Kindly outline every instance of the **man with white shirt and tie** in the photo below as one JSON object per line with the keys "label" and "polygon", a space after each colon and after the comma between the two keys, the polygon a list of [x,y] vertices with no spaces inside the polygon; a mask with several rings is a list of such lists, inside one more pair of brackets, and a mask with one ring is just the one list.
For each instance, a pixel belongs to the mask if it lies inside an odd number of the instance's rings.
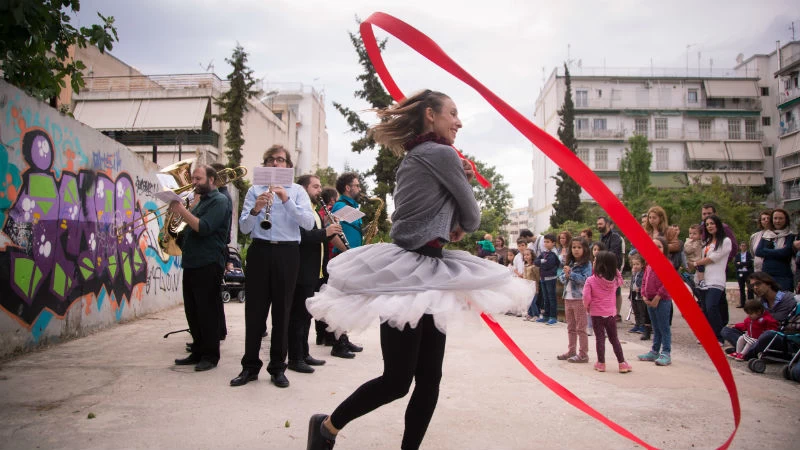
{"label": "man with white shirt and tie", "polygon": [[[272,324],[270,360],[266,368],[274,385],[283,388],[290,386],[285,374],[287,363],[289,315],[300,262],[299,245],[301,239],[300,228],[311,230],[315,224],[308,194],[302,186],[292,183],[289,187],[253,185],[247,192],[239,222],[240,232],[252,236],[252,243],[248,249],[246,260],[245,287],[247,301],[245,305],[245,353],[241,360],[242,372],[230,382],[231,386],[240,386],[256,380],[263,364],[259,357],[262,337],[266,329],[266,319],[271,303],[272,309]],[[265,152],[263,159],[265,167],[293,168],[292,162],[288,151],[280,145],[274,145]],[[271,228],[261,227],[268,211],[270,215]]]}

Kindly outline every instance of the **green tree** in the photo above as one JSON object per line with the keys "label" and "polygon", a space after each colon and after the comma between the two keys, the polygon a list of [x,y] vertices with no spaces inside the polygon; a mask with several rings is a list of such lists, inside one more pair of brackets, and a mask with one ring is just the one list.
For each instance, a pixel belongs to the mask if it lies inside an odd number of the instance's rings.
{"label": "green tree", "polygon": [[[227,167],[237,167],[241,164],[242,156],[242,148],[245,142],[242,130],[243,118],[248,109],[248,101],[261,92],[254,88],[256,82],[253,78],[253,72],[247,65],[247,54],[241,45],[237,44],[231,58],[226,58],[226,62],[232,66],[233,70],[227,77],[231,88],[213,102],[220,107],[221,113],[212,117],[227,123],[227,129],[225,133],[227,162]],[[235,181],[234,185],[238,191],[239,204],[236,211],[241,211],[246,194],[251,184],[248,180],[242,178]],[[243,246],[247,244],[248,236],[240,233],[238,240]]]}
{"label": "green tree", "polygon": [[77,93],[84,85],[82,70],[86,67],[80,60],[69,60],[69,48],[74,45],[81,48],[91,45],[96,46],[101,53],[111,49],[118,38],[113,17],[105,17],[98,13],[101,23],[77,29],[70,24],[69,10],[76,14],[80,9],[79,0],[20,0],[0,2],[0,67],[4,80],[22,89],[29,94],[42,100],[48,100],[53,107],[62,88],[66,87],[65,77],[69,77],[72,90]]}
{"label": "green tree", "polygon": [[652,159],[652,155],[648,149],[648,141],[646,136],[642,135],[636,135],[629,138],[630,149],[626,149],[623,157],[620,161],[619,171],[623,194],[623,199],[633,199],[643,195],[650,184],[650,166]]}
{"label": "green tree", "polygon": [[[378,152],[375,164],[365,175],[374,176],[376,184],[372,195],[380,197],[385,203],[387,195],[394,191],[396,179],[395,175],[402,158],[396,156],[386,147],[377,145],[375,141],[369,136],[369,125],[361,119],[357,112],[335,101],[334,106],[345,118],[351,131],[359,137],[350,144],[353,152],[360,153],[366,150],[373,150],[378,146]],[[354,97],[364,100],[373,108],[378,109],[392,105],[393,99],[384,89],[371,62],[361,39],[354,33],[348,32],[350,40],[356,51],[359,62],[363,69],[363,73],[359,74],[355,79],[361,83],[361,89],[354,91]],[[379,225],[379,235],[387,233],[390,228],[390,224],[387,219],[386,207],[382,209]],[[381,51],[385,48],[387,40],[385,39],[377,43]],[[371,216],[367,214],[368,219],[372,220]],[[356,18],[357,24],[361,21]],[[367,192],[366,187],[363,192]]]}
{"label": "green tree", "polygon": [[[582,221],[580,206],[580,198],[581,188],[563,169],[559,169],[555,177],[557,187],[553,207],[554,211],[550,218],[551,227],[556,228],[568,220]],[[565,62],[565,94],[563,107],[558,112],[561,119],[557,133],[560,140],[574,154],[577,148],[577,143],[574,132],[574,105],[571,90],[571,78],[568,68]]]}
{"label": "green tree", "polygon": [[315,174],[320,180],[321,184],[323,188],[328,187],[334,187],[335,189],[335,185],[338,175],[334,168],[328,167],[322,168],[320,167],[316,169]]}

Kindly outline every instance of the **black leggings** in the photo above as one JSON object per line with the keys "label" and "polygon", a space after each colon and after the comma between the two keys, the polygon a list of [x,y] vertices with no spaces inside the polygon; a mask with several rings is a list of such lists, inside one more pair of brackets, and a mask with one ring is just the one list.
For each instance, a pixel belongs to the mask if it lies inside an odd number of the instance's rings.
{"label": "black leggings", "polygon": [[435,327],[432,315],[425,314],[415,329],[407,325],[401,332],[383,322],[380,328],[381,348],[384,361],[384,370],[383,375],[365,383],[338,406],[331,416],[331,423],[336,429],[341,429],[351,421],[407,394],[413,378],[415,386],[405,414],[405,427],[401,449],[416,449],[420,446],[436,406],[438,399],[446,337]]}

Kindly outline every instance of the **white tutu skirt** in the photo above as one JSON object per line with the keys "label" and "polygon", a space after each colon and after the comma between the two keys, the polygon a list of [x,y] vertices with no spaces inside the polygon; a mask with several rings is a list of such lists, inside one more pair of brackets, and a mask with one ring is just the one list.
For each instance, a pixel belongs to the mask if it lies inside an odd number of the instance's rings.
{"label": "white tutu skirt", "polygon": [[477,324],[480,312],[495,314],[526,309],[533,299],[535,288],[532,282],[517,277],[505,267],[495,262],[479,258],[464,251],[443,250],[443,258],[427,257],[392,244],[382,243],[358,247],[347,251],[331,260],[328,266],[329,280],[316,295],[306,301],[307,308],[313,317],[328,323],[328,330],[340,335],[345,332],[357,332],[366,329],[378,319],[401,331],[408,324],[414,329],[424,314],[432,314],[437,329],[446,334],[449,325],[471,321]]}

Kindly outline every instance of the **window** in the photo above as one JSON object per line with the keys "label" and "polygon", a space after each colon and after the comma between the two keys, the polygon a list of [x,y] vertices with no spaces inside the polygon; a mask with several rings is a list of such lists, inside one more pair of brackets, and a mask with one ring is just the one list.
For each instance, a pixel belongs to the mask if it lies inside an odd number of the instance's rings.
{"label": "window", "polygon": [[576,90],[576,101],[575,106],[578,107],[588,107],[588,91],[586,90]]}
{"label": "window", "polygon": [[603,93],[602,89],[597,89],[597,96],[598,98],[602,98],[602,93]]}
{"label": "window", "polygon": [[698,90],[696,89],[689,89],[688,92],[688,103],[698,103]]}
{"label": "window", "polygon": [[589,165],[589,149],[583,148],[578,148],[576,152],[576,154],[581,161],[585,164]]}
{"label": "window", "polygon": [[771,117],[767,116],[763,116],[762,119],[762,126],[771,126]]}
{"label": "window", "polygon": [[666,139],[668,134],[667,123],[667,118],[655,118],[655,137],[658,139]]}
{"label": "window", "polygon": [[656,170],[669,170],[669,152],[667,148],[657,148],[656,151]]}
{"label": "window", "polygon": [[711,123],[712,119],[699,119],[699,138],[702,140],[706,140],[711,139]]}
{"label": "window", "polygon": [[608,167],[608,153],[607,149],[595,149],[595,169],[600,170],[606,170]]}
{"label": "window", "polygon": [[648,120],[649,119],[646,118],[642,119],[635,119],[635,134],[644,136],[648,136]]}
{"label": "window", "polygon": [[760,88],[761,92],[761,96],[769,96],[769,87],[762,87]]}
{"label": "window", "polygon": [[589,119],[587,118],[576,118],[575,123],[576,131],[588,131],[589,129]]}
{"label": "window", "polygon": [[756,126],[756,119],[745,119],[745,138],[748,140],[758,140],[760,137],[757,135],[759,134]]}
{"label": "window", "polygon": [[764,155],[767,157],[771,157],[773,152],[773,147],[771,146],[767,146],[763,148],[764,152]]}
{"label": "window", "polygon": [[735,140],[741,139],[741,123],[740,119],[728,119],[728,139]]}
{"label": "window", "polygon": [[606,130],[607,128],[607,119],[603,118],[604,119],[594,119],[594,125],[593,129],[596,130]]}

